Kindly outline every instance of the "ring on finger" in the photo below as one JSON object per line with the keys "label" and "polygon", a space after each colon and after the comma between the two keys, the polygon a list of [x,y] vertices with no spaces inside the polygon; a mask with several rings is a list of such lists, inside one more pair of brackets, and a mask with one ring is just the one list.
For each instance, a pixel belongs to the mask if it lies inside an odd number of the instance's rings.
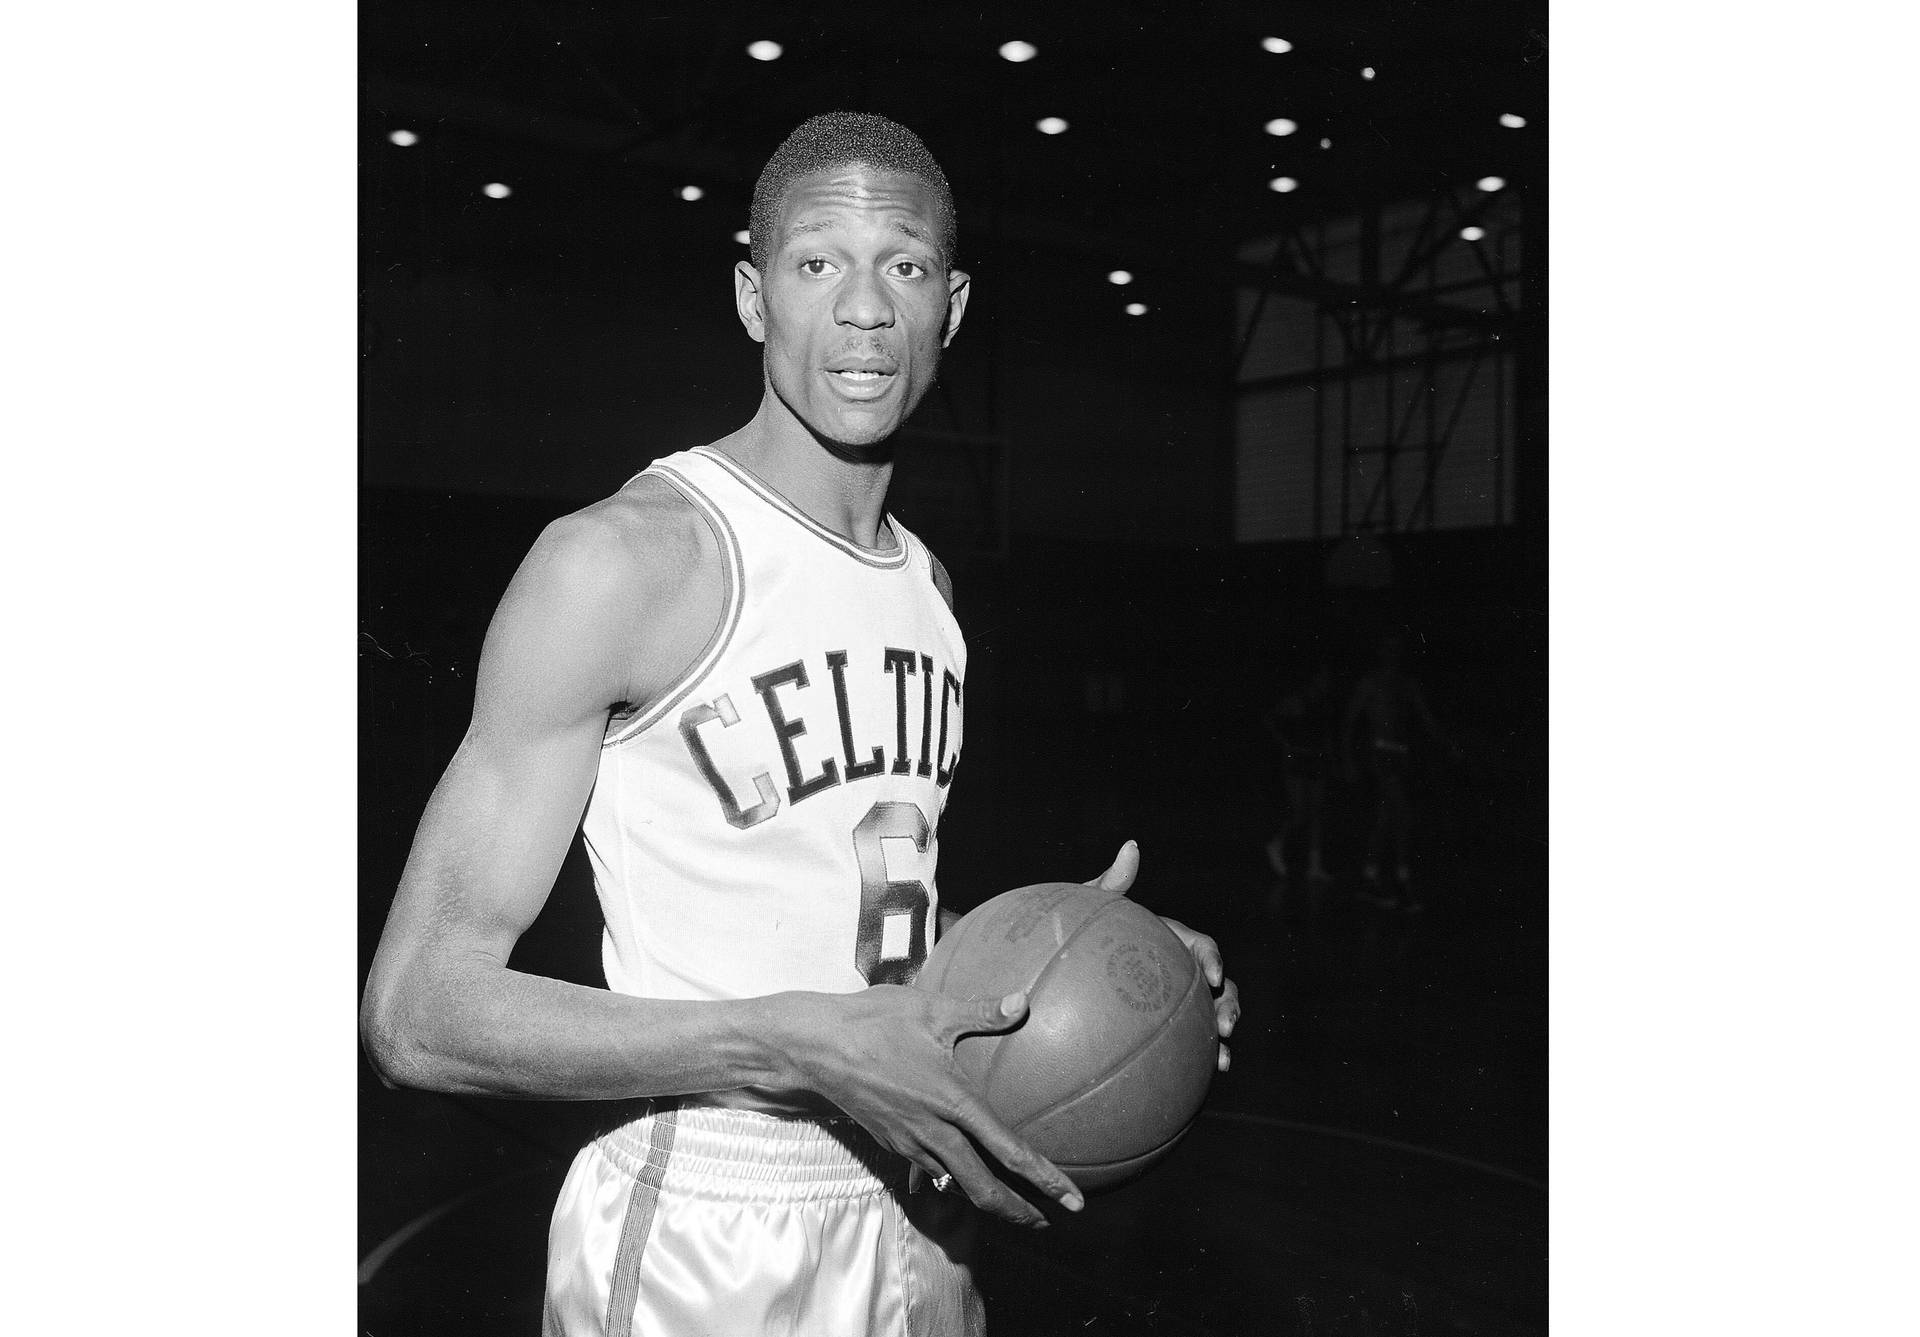
{"label": "ring on finger", "polygon": [[932,1186],[936,1191],[945,1192],[952,1183],[953,1177],[951,1173],[944,1173],[932,1179]]}

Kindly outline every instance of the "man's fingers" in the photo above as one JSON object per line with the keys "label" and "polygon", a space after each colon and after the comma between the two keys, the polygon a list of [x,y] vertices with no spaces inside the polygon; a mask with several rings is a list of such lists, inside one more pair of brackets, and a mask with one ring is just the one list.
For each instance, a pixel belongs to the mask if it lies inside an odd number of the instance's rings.
{"label": "man's fingers", "polygon": [[[1073,1211],[1083,1206],[1073,1182],[1009,1131],[960,1077],[939,1131],[925,1134],[918,1151],[909,1154],[917,1170],[936,1185],[944,1174],[979,1208],[1016,1224],[1036,1228],[1047,1225],[1045,1214],[988,1168],[975,1144],[1014,1173]],[[955,1046],[966,1035],[1004,1032],[1019,1024],[1027,1015],[1028,999],[1023,990],[998,998],[947,1000],[942,1026],[948,1043]]]}
{"label": "man's fingers", "polygon": [[1137,875],[1140,859],[1139,849],[1136,841],[1128,840],[1123,844],[1113,864],[1098,877],[1086,883],[1104,890],[1124,893],[1129,890]]}
{"label": "man's fingers", "polygon": [[940,1191],[959,1190],[979,1208],[1017,1225],[1043,1229],[1048,1223],[1045,1213],[989,1165],[969,1138],[975,1139],[993,1160],[1072,1212],[1081,1210],[1085,1201],[1069,1177],[1018,1139],[978,1103],[970,1100],[955,1127],[966,1136],[956,1136],[925,1154],[913,1156],[909,1169],[909,1191],[931,1188]]}
{"label": "man's fingers", "polygon": [[1219,989],[1225,981],[1224,964],[1222,955],[1215,940],[1205,935],[1197,935],[1190,945],[1190,950],[1201,966],[1210,986]]}
{"label": "man's fingers", "polygon": [[1223,1039],[1230,1037],[1242,1013],[1238,997],[1237,985],[1229,981],[1221,996],[1215,1000],[1216,1024],[1218,1033]]}
{"label": "man's fingers", "polygon": [[1223,1073],[1228,1071],[1231,1062],[1229,1049],[1225,1041],[1233,1032],[1241,1016],[1241,1011],[1237,987],[1232,981],[1228,981],[1221,995],[1215,1002],[1216,1028],[1221,1040],[1218,1053],[1217,1070]]}
{"label": "man's fingers", "polygon": [[[1010,1131],[979,1102],[970,1097],[956,1122],[994,1161],[1070,1211],[1080,1211],[1085,1201],[1069,1177]],[[956,1180],[978,1206],[1016,1223],[1037,1227],[1045,1225],[1046,1216],[1012,1188],[984,1162],[971,1144],[941,1156]]]}
{"label": "man's fingers", "polygon": [[1231,1035],[1241,1016],[1241,1008],[1236,984],[1225,977],[1223,959],[1217,944],[1210,936],[1198,933],[1178,921],[1163,917],[1163,921],[1188,948],[1201,968],[1211,987],[1222,990],[1215,1002],[1216,1029],[1221,1041],[1216,1070],[1226,1072],[1230,1065],[1230,1053],[1224,1041]]}
{"label": "man's fingers", "polygon": [[948,1022],[948,1041],[953,1044],[966,1035],[999,1033],[1012,1029],[1024,1019],[1029,1004],[1025,991],[1016,991],[1001,998],[973,999],[955,1005]]}
{"label": "man's fingers", "polygon": [[1220,988],[1225,981],[1223,957],[1216,941],[1207,935],[1193,930],[1179,921],[1163,916],[1162,920],[1188,948],[1199,964],[1211,987]]}
{"label": "man's fingers", "polygon": [[963,1157],[956,1154],[952,1186],[961,1190],[975,1206],[1014,1224],[1035,1229],[1044,1228],[1048,1223],[1044,1212],[996,1176],[975,1153],[969,1152]]}

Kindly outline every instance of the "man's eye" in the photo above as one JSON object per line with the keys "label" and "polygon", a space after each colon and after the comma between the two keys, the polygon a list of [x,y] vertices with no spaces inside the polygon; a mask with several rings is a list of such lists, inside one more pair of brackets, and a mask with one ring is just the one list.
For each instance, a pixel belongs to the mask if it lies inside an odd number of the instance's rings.
{"label": "man's eye", "polygon": [[831,263],[823,258],[815,257],[803,261],[800,266],[801,270],[810,276],[820,276],[832,270]]}
{"label": "man's eye", "polygon": [[904,260],[896,263],[893,267],[896,273],[905,278],[916,278],[924,276],[927,272],[924,267],[915,262]]}

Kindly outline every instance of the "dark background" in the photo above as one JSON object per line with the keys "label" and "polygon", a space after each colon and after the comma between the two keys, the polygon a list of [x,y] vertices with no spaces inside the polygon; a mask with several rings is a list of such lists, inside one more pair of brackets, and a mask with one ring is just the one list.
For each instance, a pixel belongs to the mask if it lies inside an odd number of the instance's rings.
{"label": "dark background", "polygon": [[[838,106],[887,113],[921,133],[954,182],[973,297],[965,326],[902,449],[898,509],[950,566],[970,647],[968,751],[942,830],[942,897],[962,908],[1023,882],[1093,876],[1128,836],[1144,849],[1138,899],[1220,938],[1247,1014],[1201,1124],[1167,1164],[1041,1239],[994,1235],[988,1289],[997,1332],[1543,1332],[1545,1327],[1545,867],[1544,12],[1517,4],[1212,5],[871,14],[831,24],[770,6],[431,5],[409,0],[362,13],[361,974],[423,803],[464,728],[481,634],[512,568],[544,523],[613,489],[652,458],[729,432],[758,402],[758,348],[737,327],[729,277],[757,168],[794,123]],[[1507,524],[1449,531],[1375,522],[1366,535],[1391,558],[1389,579],[1356,588],[1329,563],[1351,532],[1286,544],[1236,543],[1233,396],[1244,244],[1278,229],[1443,194],[1496,170],[1525,198],[1527,266],[1517,309],[1498,316],[1521,370],[1512,399],[1514,505]],[[546,1210],[591,1109],[389,1092],[361,1067],[361,1328],[370,1333],[535,1331]],[[1316,900],[1273,876],[1262,847],[1278,823],[1277,766],[1259,720],[1284,678],[1323,656],[1347,691],[1384,630],[1398,630],[1459,753],[1421,768],[1420,916],[1377,910],[1356,897],[1366,792],[1334,784],[1327,842],[1337,880]],[[573,859],[514,964],[599,984],[593,890]],[[1320,292],[1327,306],[1394,302],[1378,287]],[[1041,49],[1021,66],[994,54],[1013,36]],[[1280,113],[1303,122],[1286,142],[1259,129]],[[758,38],[786,46],[778,62],[746,57]],[[1287,196],[1264,185],[1281,170],[1304,182]],[[1071,122],[1059,137],[1032,130],[1042,114]],[[1296,44],[1282,56],[1258,46],[1272,32]]]}

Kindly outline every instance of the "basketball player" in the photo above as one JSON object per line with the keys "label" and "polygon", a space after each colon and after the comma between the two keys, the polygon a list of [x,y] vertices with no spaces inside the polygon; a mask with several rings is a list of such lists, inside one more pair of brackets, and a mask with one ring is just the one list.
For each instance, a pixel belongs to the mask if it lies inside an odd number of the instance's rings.
{"label": "basketball player", "polygon": [[1322,860],[1322,839],[1325,790],[1332,763],[1336,728],[1333,717],[1334,703],[1331,668],[1323,661],[1295,681],[1263,716],[1263,722],[1280,751],[1285,796],[1281,827],[1267,845],[1268,861],[1280,878],[1287,876],[1286,847],[1288,838],[1304,827],[1310,881],[1316,883],[1331,880]]}
{"label": "basketball player", "polygon": [[[986,1156],[1070,1211],[1083,1205],[1070,1179],[992,1116],[951,1062],[956,1038],[1018,1025],[1025,996],[959,1002],[907,986],[944,918],[935,884],[938,823],[962,748],[966,656],[945,571],[885,509],[895,431],[930,385],[968,304],[947,180],[914,135],[878,117],[839,113],[807,121],[777,150],[754,190],[750,259],[735,269],[736,310],[763,353],[764,396],[752,421],[711,445],[658,460],[611,497],[549,526],[515,575],[486,635],[471,725],[424,814],[366,985],[361,1030],[387,1081],[455,1093],[637,1102],[620,1125],[582,1149],[563,1187],[549,1234],[546,1333],[967,1334],[983,1324],[967,1253],[971,1202],[1008,1220],[1040,1227],[1044,1214],[990,1170]],[[577,826],[583,833],[605,922],[604,991],[508,970],[509,952],[540,910]],[[1215,987],[1219,1034],[1231,1033],[1240,1007],[1213,940],[1170,922]],[[1125,891],[1139,864],[1131,841],[1099,882]],[[922,1173],[943,1193],[909,1191]]]}
{"label": "basketball player", "polygon": [[[1393,858],[1395,880],[1411,912],[1422,908],[1412,891],[1409,848],[1414,820],[1409,784],[1412,750],[1418,735],[1445,746],[1445,740],[1427,704],[1421,682],[1403,668],[1404,641],[1395,633],[1380,639],[1376,667],[1360,680],[1349,702],[1341,733],[1350,748],[1358,725],[1363,725],[1365,767],[1373,784],[1376,803],[1362,873],[1364,885],[1362,897],[1386,909],[1400,904],[1395,895],[1382,894],[1379,883],[1382,859]],[[1347,771],[1353,778],[1361,767],[1361,758],[1349,750]]]}

